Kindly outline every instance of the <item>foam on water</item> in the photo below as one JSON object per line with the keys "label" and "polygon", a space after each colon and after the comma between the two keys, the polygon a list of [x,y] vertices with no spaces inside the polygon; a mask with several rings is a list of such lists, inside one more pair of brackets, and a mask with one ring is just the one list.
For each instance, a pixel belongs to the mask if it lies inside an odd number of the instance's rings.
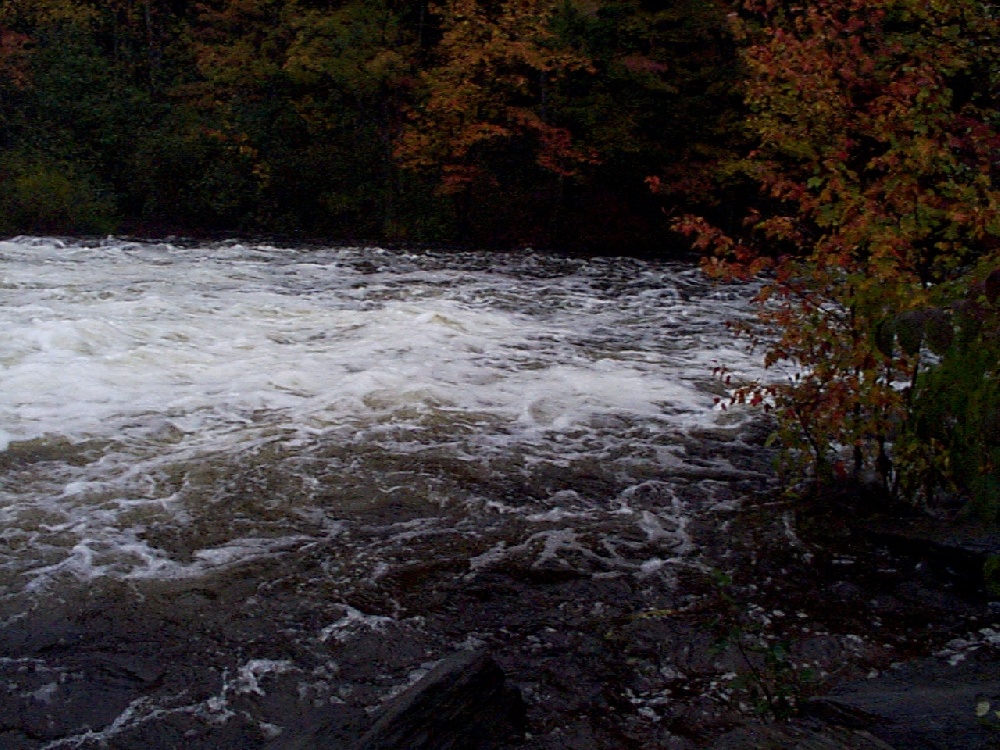
{"label": "foam on water", "polygon": [[[275,739],[281,732],[281,728],[255,719],[249,712],[231,707],[233,699],[248,695],[266,695],[261,683],[265,678],[282,675],[295,669],[288,660],[251,659],[237,668],[235,676],[223,673],[219,692],[203,700],[192,702],[187,694],[181,693],[154,701],[145,696],[134,699],[104,728],[97,730],[88,727],[79,733],[48,742],[41,746],[40,750],[58,750],[62,748],[102,747],[142,725],[164,721],[173,715],[186,715],[194,717],[209,725],[222,725],[239,715],[255,726],[260,737],[265,740]],[[49,703],[59,688],[59,683],[49,683],[37,692],[43,695],[38,699]]]}
{"label": "foam on water", "polygon": [[[690,266],[616,259],[572,260],[476,253],[414,255],[369,248],[288,249],[227,243],[197,247],[107,241],[91,245],[32,238],[0,243],[0,545],[6,555],[0,578],[0,593],[42,586],[57,576],[182,577],[338,534],[353,509],[378,497],[400,502],[454,503],[455,472],[483,481],[498,467],[568,466],[592,462],[624,467],[641,460],[655,469],[674,459],[659,443],[672,432],[716,423],[714,365],[759,375],[759,361],[728,342],[722,322],[746,313],[747,290],[710,288]],[[538,523],[592,512],[560,490],[536,503],[510,507]],[[551,557],[568,548],[584,550],[572,530],[544,529],[522,543]],[[636,524],[651,539],[684,532],[671,511],[661,518],[638,512]]]}

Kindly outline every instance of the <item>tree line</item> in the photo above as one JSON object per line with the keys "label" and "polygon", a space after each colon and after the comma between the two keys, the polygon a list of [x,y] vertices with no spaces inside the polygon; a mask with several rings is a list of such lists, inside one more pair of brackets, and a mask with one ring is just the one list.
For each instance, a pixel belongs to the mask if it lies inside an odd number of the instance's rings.
{"label": "tree line", "polygon": [[650,251],[665,245],[669,222],[644,179],[675,168],[694,184],[697,168],[725,146],[727,123],[739,106],[735,50],[722,1],[688,0],[668,4],[620,0],[1,0],[0,19],[0,231],[99,233],[114,229],[144,233],[219,231],[396,242],[457,242],[504,246],[531,244],[594,252]]}

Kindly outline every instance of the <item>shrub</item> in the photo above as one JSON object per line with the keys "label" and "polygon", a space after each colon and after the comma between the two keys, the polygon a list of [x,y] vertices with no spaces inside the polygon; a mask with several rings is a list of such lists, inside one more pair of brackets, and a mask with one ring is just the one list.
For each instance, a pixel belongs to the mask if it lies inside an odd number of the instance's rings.
{"label": "shrub", "polygon": [[787,378],[752,384],[737,392],[736,399],[766,404],[775,409],[789,468],[822,477],[874,468],[889,491],[916,501],[929,501],[934,487],[949,483],[979,496],[988,514],[996,488],[991,408],[996,405],[996,317],[982,282],[988,270],[1000,267],[1000,135],[998,131],[998,26],[987,5],[971,0],[932,4],[913,0],[817,0],[799,5],[747,0],[735,22],[747,75],[745,95],[752,114],[747,125],[756,148],[727,169],[748,175],[761,189],[740,236],[729,235],[698,217],[684,217],[676,225],[711,253],[704,265],[714,275],[743,278],[762,273],[767,281],[758,298],[768,365],[790,364]]}

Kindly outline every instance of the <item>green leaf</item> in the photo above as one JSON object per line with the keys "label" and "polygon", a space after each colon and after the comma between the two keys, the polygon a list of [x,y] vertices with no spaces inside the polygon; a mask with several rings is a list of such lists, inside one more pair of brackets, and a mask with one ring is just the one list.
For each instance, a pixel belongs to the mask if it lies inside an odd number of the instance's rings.
{"label": "green leaf", "polygon": [[981,431],[981,435],[983,439],[987,444],[996,445],[1000,445],[1000,406],[995,406],[991,409],[988,409],[982,420]]}
{"label": "green leaf", "polygon": [[896,331],[894,322],[891,318],[882,321],[877,325],[875,335],[875,343],[878,350],[888,358],[893,358]]}
{"label": "green leaf", "polygon": [[985,561],[983,573],[987,588],[990,594],[994,596],[1000,596],[1000,555],[992,555]]}

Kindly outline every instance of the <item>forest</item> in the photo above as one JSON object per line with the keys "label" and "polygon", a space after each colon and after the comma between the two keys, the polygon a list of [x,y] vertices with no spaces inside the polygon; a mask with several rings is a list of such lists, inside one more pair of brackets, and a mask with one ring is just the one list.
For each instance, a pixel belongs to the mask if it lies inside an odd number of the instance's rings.
{"label": "forest", "polygon": [[868,472],[889,496],[929,505],[956,494],[971,497],[977,514],[996,520],[1000,511],[1000,44],[996,6],[976,0],[676,0],[1,0],[0,5],[0,233],[207,235],[221,232],[342,241],[542,248],[592,254],[679,254],[697,248],[709,273],[728,279],[764,278],[759,336],[770,364],[787,362],[800,369],[791,380],[741,385],[733,399],[770,408],[795,472],[834,478]]}
{"label": "forest", "polygon": [[703,198],[705,171],[730,144],[742,104],[736,85],[736,49],[722,1],[692,0],[666,4],[591,0],[443,0],[207,0],[4,0],[0,5],[0,110],[3,225],[0,230],[79,233],[126,231],[146,234],[232,232],[379,242],[473,243],[499,247],[525,245],[601,253],[654,251],[664,246],[670,222],[645,179],[673,173],[670,188],[693,199]]}

